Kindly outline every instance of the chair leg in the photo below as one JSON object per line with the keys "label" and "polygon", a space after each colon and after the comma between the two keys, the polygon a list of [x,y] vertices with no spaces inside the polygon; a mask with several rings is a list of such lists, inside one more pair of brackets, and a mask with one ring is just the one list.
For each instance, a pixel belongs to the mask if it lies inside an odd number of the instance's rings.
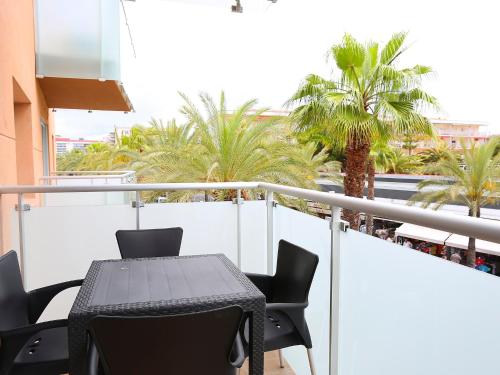
{"label": "chair leg", "polygon": [[309,363],[311,374],[312,375],[316,375],[316,372],[313,359],[312,350],[313,349],[307,349],[307,352]]}
{"label": "chair leg", "polygon": [[284,362],[282,351],[281,349],[278,350],[279,358],[280,368],[284,368],[285,367]]}

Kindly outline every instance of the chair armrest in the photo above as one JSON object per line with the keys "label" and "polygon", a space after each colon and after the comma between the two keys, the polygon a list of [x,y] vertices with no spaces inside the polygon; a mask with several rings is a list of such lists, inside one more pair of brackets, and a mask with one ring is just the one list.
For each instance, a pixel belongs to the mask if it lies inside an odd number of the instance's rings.
{"label": "chair armrest", "polygon": [[0,331],[0,340],[4,357],[3,358],[8,358],[7,361],[12,360],[16,357],[19,352],[30,338],[37,333],[44,330],[55,328],[67,327],[68,322],[66,318],[61,320],[57,320],[44,322],[27,326],[25,326],[9,330]]}
{"label": "chair armrest", "polygon": [[272,284],[273,276],[271,276],[263,274],[245,273],[245,274],[260,291],[266,296],[266,300],[272,300]]}
{"label": "chair armrest", "polygon": [[16,328],[3,331],[0,331],[0,336],[3,340],[7,340],[14,337],[26,337],[27,340],[36,333],[48,329],[55,328],[68,327],[68,319],[60,319],[58,320],[49,320],[49,321]]}
{"label": "chair armrest", "polygon": [[68,281],[33,290],[28,293],[29,307],[29,318],[31,323],[35,323],[43,312],[52,299],[59,293],[66,289],[74,287],[81,286],[83,282],[83,278],[78,280]]}
{"label": "chair armrest", "polygon": [[0,337],[3,339],[9,339],[13,337],[18,337],[25,336],[28,338],[32,336],[36,333],[45,330],[55,328],[67,327],[68,323],[68,319],[62,319],[56,320],[48,321],[26,326],[19,327],[11,330],[0,331]]}
{"label": "chair armrest", "polygon": [[266,310],[271,311],[277,311],[275,310],[281,311],[286,313],[290,311],[304,310],[308,306],[308,302],[304,302],[302,303],[267,303],[266,306]]}
{"label": "chair armrest", "polygon": [[245,360],[246,355],[245,352],[243,342],[240,333],[237,333],[236,337],[235,338],[232,350],[230,354],[230,356],[229,361],[232,366],[236,368],[241,368]]}
{"label": "chair armrest", "polygon": [[312,343],[308,327],[305,318],[305,310],[308,305],[308,302],[303,302],[301,303],[272,303],[266,304],[266,311],[279,311],[286,315],[291,320],[303,341],[303,343],[309,350],[312,346]]}

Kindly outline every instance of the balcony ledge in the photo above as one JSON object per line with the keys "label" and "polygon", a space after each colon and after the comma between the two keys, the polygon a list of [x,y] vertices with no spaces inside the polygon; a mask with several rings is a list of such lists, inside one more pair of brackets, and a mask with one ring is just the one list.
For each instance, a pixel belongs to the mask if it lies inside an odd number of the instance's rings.
{"label": "balcony ledge", "polygon": [[120,81],[108,80],[103,81],[96,79],[63,78],[57,77],[39,77],[38,81],[49,108],[75,109],[94,110],[117,111],[129,112],[134,109]]}

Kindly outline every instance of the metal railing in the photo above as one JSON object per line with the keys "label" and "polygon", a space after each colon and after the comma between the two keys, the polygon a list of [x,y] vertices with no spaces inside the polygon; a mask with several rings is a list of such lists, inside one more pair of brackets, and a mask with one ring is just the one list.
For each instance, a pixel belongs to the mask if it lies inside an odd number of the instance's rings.
{"label": "metal railing", "polygon": [[329,205],[332,213],[330,220],[331,237],[330,292],[330,375],[338,375],[338,354],[339,340],[338,331],[331,327],[336,327],[339,321],[340,281],[339,275],[340,267],[340,231],[347,231],[348,226],[341,218],[341,208],[363,212],[393,220],[410,223],[494,242],[500,243],[500,222],[479,218],[474,218],[420,208],[373,201],[318,191],[262,182],[227,182],[225,183],[172,183],[150,184],[83,185],[74,186],[30,185],[0,186],[0,200],[4,194],[18,194],[19,240],[19,250],[21,261],[21,268],[25,273],[24,250],[24,231],[23,226],[24,206],[23,194],[44,193],[115,192],[131,191],[136,193],[135,209],[136,213],[136,228],[140,228],[141,191],[169,191],[192,190],[196,191],[217,190],[236,190],[237,218],[237,263],[241,268],[241,217],[239,205],[243,204],[242,195],[242,190],[260,190],[265,191],[267,211],[267,272],[272,275],[274,268],[274,245],[273,232],[274,194],[281,194]]}
{"label": "metal railing", "polygon": [[226,182],[224,183],[181,183],[94,185],[58,186],[36,185],[8,185],[0,186],[0,195],[9,194],[91,192],[116,192],[169,191],[192,190],[200,191],[209,190],[243,190],[260,189],[268,193],[276,193],[295,197],[330,205],[335,208],[344,208],[384,217],[388,219],[415,224],[489,241],[500,243],[500,222],[481,218],[475,218],[415,207],[404,206],[388,203],[368,200],[312,190],[261,182]]}
{"label": "metal railing", "polygon": [[133,182],[135,178],[135,171],[124,170],[122,171],[59,171],[53,172],[48,176],[42,176],[39,180],[40,184],[45,185],[58,185],[58,181],[71,180],[90,180],[92,184],[96,179],[106,184],[118,181],[123,184]]}

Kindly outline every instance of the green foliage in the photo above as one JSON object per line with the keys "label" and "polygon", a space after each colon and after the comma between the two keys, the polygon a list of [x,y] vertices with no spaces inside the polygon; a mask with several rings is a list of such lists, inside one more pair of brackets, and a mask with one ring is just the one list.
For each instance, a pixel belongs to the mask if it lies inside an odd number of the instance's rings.
{"label": "green foliage", "polygon": [[88,171],[111,170],[116,166],[114,159],[114,150],[112,146],[106,143],[93,143],[86,147],[85,151],[74,149],[71,151],[57,157],[57,169],[60,171]]}
{"label": "green foliage", "polygon": [[378,43],[370,42],[361,44],[349,34],[345,35],[341,43],[333,46],[330,51],[330,56],[335,62],[340,74],[329,79],[312,74],[306,77],[298,89],[286,103],[290,106],[296,106],[291,116],[300,129],[318,128],[331,137],[332,143],[336,143],[343,147],[349,139],[371,142],[376,136],[386,137],[396,134],[422,134],[433,135],[432,124],[419,112],[426,106],[438,107],[437,100],[420,88],[422,78],[432,72],[431,68],[420,65],[408,68],[398,68],[396,64],[399,56],[405,51],[404,44],[407,33],[396,33],[382,49]]}
{"label": "green foliage", "polygon": [[[206,94],[200,94],[200,100],[203,107],[201,111],[190,99],[183,95],[184,103],[181,110],[185,117],[188,130],[183,126],[176,128],[174,133],[181,135],[181,147],[172,147],[166,144],[159,144],[145,151],[143,157],[137,161],[138,171],[148,182],[219,182],[242,181],[264,181],[310,188],[317,188],[315,181],[319,174],[319,169],[332,167],[331,163],[326,163],[327,151],[316,152],[316,145],[312,143],[302,146],[295,141],[287,125],[279,124],[276,119],[261,120],[261,116],[267,109],[255,109],[256,101],[252,100],[245,103],[232,112],[227,111],[225,97],[223,92],[217,102]],[[188,200],[193,195],[189,191],[171,195],[176,200]],[[215,199],[229,199],[227,195],[213,192]]]}
{"label": "green foliage", "polygon": [[402,148],[408,151],[408,155],[411,155],[413,150],[418,147],[418,142],[421,140],[419,136],[414,134],[404,134],[402,139],[403,145],[402,143]]}
{"label": "green foliage", "polygon": [[428,164],[432,164],[451,156],[455,157],[457,156],[452,154],[450,149],[445,141],[438,140],[436,144],[431,148],[425,150],[419,153],[419,157],[420,156],[423,163]]}
{"label": "green foliage", "polygon": [[79,170],[82,160],[85,156],[84,152],[78,149],[72,149],[72,150],[61,155],[58,155],[56,163],[57,163],[58,170],[65,171],[74,171]]}
{"label": "green foliage", "polygon": [[[436,210],[446,204],[462,204],[469,208],[469,216],[480,217],[481,207],[489,204],[498,205],[500,201],[500,154],[495,154],[500,144],[500,139],[493,139],[482,145],[472,143],[468,150],[465,143],[461,142],[463,153],[460,159],[450,152],[429,167],[429,172],[445,176],[446,179],[434,180],[425,180],[418,184],[419,191],[410,200],[410,204],[420,203],[425,208],[430,207]],[[474,238],[469,238],[467,254],[467,266],[475,267],[476,252]]]}
{"label": "green foliage", "polygon": [[493,139],[483,145],[472,144],[468,150],[462,142],[463,154],[461,159],[457,158],[449,152],[447,157],[442,158],[428,168],[429,172],[447,177],[447,179],[434,180],[426,180],[418,184],[419,192],[411,198],[411,203],[421,202],[423,207],[430,207],[437,209],[446,204],[454,203],[467,205],[470,211],[470,216],[479,216],[480,208],[488,204],[500,204],[500,154],[495,155],[495,150],[500,144],[500,139]]}
{"label": "green foliage", "polygon": [[404,154],[400,149],[392,149],[390,153],[387,156],[387,160],[385,166],[385,173],[392,174],[410,174],[419,171],[422,165],[420,158],[418,156],[408,155]]}
{"label": "green foliage", "polygon": [[416,156],[407,155],[402,152],[401,149],[393,147],[386,141],[377,139],[372,144],[370,155],[373,159],[375,164],[376,170],[383,173],[394,174],[404,174],[419,172],[422,166],[420,157]]}
{"label": "green foliage", "polygon": [[[76,170],[92,166],[92,170],[132,169],[137,171],[139,181],[156,183],[167,182],[220,182],[243,181],[264,181],[313,189],[317,188],[316,179],[321,175],[339,180],[339,164],[327,160],[329,155],[326,149],[319,148],[316,142],[299,143],[288,125],[279,122],[277,118],[267,118],[262,116],[266,109],[256,109],[256,100],[250,100],[232,111],[227,110],[225,95],[222,92],[217,101],[205,93],[199,96],[201,109],[182,93],[184,104],[180,110],[186,121],[180,126],[174,120],[164,124],[161,120],[153,119],[148,126],[134,126],[130,136],[119,137],[116,145],[99,144],[87,149],[78,163],[71,164],[71,168]],[[210,191],[205,193],[216,200],[234,199],[235,192]],[[191,199],[196,192],[177,192],[169,194],[168,199],[176,201],[186,201]],[[254,192],[244,190],[243,195],[249,198]],[[150,199],[154,198],[158,194],[151,194]]]}

